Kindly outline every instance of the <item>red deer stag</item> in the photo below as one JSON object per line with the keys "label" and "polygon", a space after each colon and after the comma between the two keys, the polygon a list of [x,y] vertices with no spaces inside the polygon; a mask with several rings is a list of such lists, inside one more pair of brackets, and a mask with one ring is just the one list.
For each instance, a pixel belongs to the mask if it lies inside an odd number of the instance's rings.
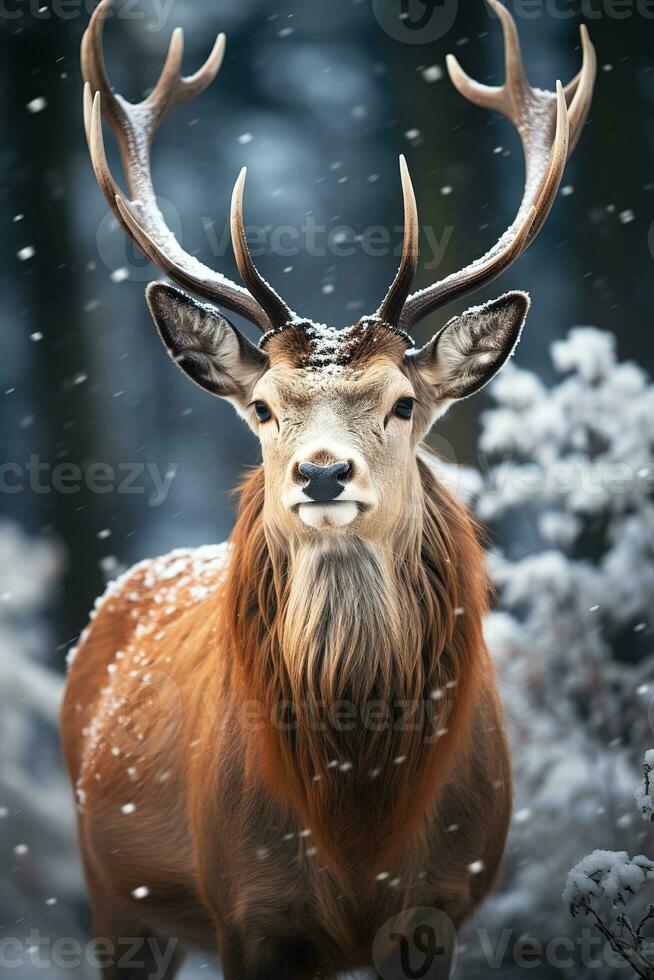
{"label": "red deer stag", "polygon": [[[494,279],[525,251],[543,226],[590,108],[596,68],[594,48],[582,27],[583,65],[578,77],[555,93],[531,88],[524,73],[515,23],[498,0],[487,0],[504,28],[507,81],[497,88],[477,83],[449,56],[452,83],[469,101],[507,116],[521,136],[526,164],[525,192],[514,223],[485,256],[428,288],[409,295],[418,260],[418,219],[410,176],[401,158],[406,233],[399,271],[378,311],[341,332],[296,316],[256,270],[244,236],[242,171],[232,197],[231,231],[243,288],[184,252],[162,220],[150,175],[150,144],[166,112],[204,91],[220,68],[225,39],[220,36],[206,64],[193,76],[181,75],[183,35],[176,29],[159,83],[145,101],[133,105],[111,89],[103,62],[102,35],[111,0],[104,0],[94,13],[82,45],[86,134],[97,179],[121,226],[156,265],[179,286],[251,320],[264,334],[255,346],[216,309],[163,282],[149,285],[146,298],[164,345],[178,367],[207,392],[229,400],[261,440],[263,465],[242,483],[237,523],[228,544],[145,561],[109,587],[71,665],[61,724],[65,756],[76,792],[81,846],[97,937],[176,937],[180,945],[218,951],[226,980],[301,980],[371,965],[374,938],[387,920],[410,909],[439,909],[458,927],[491,889],[502,858],[511,804],[510,768],[500,704],[482,630],[487,610],[487,583],[477,527],[468,511],[442,486],[419,453],[422,438],[451,404],[480,390],[514,352],[528,309],[528,296],[516,291],[451,319],[426,346],[416,350],[408,333],[420,319]],[[103,144],[102,112],[119,140],[128,191],[125,196],[110,173]],[[395,977],[381,950],[373,956],[379,975]],[[102,967],[105,980],[127,974],[115,965]]]}

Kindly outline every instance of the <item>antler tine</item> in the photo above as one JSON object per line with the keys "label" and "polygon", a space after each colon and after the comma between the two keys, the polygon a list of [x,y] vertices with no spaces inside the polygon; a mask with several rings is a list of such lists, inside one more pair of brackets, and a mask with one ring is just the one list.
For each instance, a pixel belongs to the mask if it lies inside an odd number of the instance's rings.
{"label": "antler tine", "polygon": [[173,30],[163,68],[156,84],[146,100],[146,104],[154,110],[161,112],[163,108],[173,104],[174,98],[181,86],[181,70],[184,48],[184,33],[182,28],[178,27]]}
{"label": "antler tine", "polygon": [[243,209],[244,190],[247,168],[243,167],[233,189],[231,208],[231,229],[233,248],[240,275],[252,295],[261,303],[265,303],[273,321],[280,324],[289,323],[295,316],[281,298],[263,278],[257,270],[252,258],[246,239]]}
{"label": "antler tine", "polygon": [[543,226],[557,194],[567,160],[575,146],[589,112],[596,73],[596,53],[584,26],[581,31],[583,62],[578,76],[565,88],[557,81],[556,93],[533,88],[529,84],[523,67],[517,30],[510,12],[497,0],[486,0],[501,22],[504,37],[506,77],[503,86],[489,86],[478,82],[466,74],[452,54],[446,58],[452,83],[465,98],[481,107],[501,112],[510,120],[520,135],[525,159],[525,190],[514,223],[484,256],[458,272],[408,298],[399,325],[406,330],[429,313],[490,281],[507,268],[529,246]]}
{"label": "antler tine", "polygon": [[93,95],[90,83],[85,81],[83,92],[83,113],[84,127],[87,144],[90,146],[90,137],[93,100]]}
{"label": "antler tine", "polygon": [[527,238],[525,248],[529,246],[543,226],[552,207],[560,186],[569,153],[569,141],[570,135],[569,114],[567,109],[564,90],[560,81],[557,81],[557,110],[555,135],[551,153],[549,166],[541,186],[540,192],[535,204],[535,216]]}
{"label": "antler tine", "polygon": [[146,101],[147,105],[162,115],[167,109],[181,105],[203,92],[215,78],[222,64],[226,43],[225,35],[221,33],[217,37],[210,56],[202,67],[191,76],[182,76],[181,71],[184,48],[184,36],[183,29],[178,27],[173,31],[166,60],[158,82]]}
{"label": "antler tine", "polygon": [[92,16],[87,29],[84,33],[81,45],[81,70],[84,81],[90,84],[92,95],[99,91],[102,95],[104,100],[104,108],[114,129],[125,125],[125,112],[113,90],[107,76],[103,50],[103,33],[105,21],[110,11],[112,0],[101,0]]}
{"label": "antler tine", "polygon": [[101,92],[97,91],[91,101],[90,83],[85,84],[85,114],[90,104],[87,139],[92,162],[97,181],[107,200],[111,206],[120,192],[119,188],[111,173],[106,156],[102,126],[102,97]]}
{"label": "antler tine", "polygon": [[590,39],[586,26],[582,24],[580,30],[583,56],[582,67],[575,79],[565,89],[566,99],[569,107],[568,111],[570,122],[570,142],[568,154],[570,156],[577,144],[590,109],[597,70],[597,58],[595,49]]}
{"label": "antler tine", "polygon": [[180,81],[180,93],[184,97],[174,104],[179,104],[183,101],[188,101],[205,91],[215,78],[222,65],[226,47],[226,37],[225,33],[220,33],[217,37],[212,50],[204,65],[191,76],[181,76]]}
{"label": "antler tine", "polygon": [[585,43],[589,38],[587,29],[585,25],[581,23],[580,28],[580,37],[582,45],[582,66],[575,76],[564,87],[567,104],[570,105],[582,78],[586,64],[586,50]]}
{"label": "antler tine", "polygon": [[399,323],[400,317],[416,273],[419,254],[419,221],[415,195],[408,167],[403,153],[400,157],[400,169],[404,203],[404,234],[403,251],[399,268],[395,278],[377,313],[379,319],[394,326]]}
{"label": "antler tine", "polygon": [[[103,52],[103,28],[112,0],[102,0],[92,16],[82,42],[82,72],[85,80],[84,107],[85,129],[96,177],[118,221],[149,259],[178,284],[247,317],[264,332],[295,316],[260,276],[256,298],[247,290],[206,266],[183,250],[168,228],[159,209],[150,174],[150,146],[160,123],[167,111],[203,92],[215,77],[221,65],[225,48],[225,36],[219,35],[205,64],[193,75],[186,77],[181,74],[183,51],[183,32],[178,28],[173,32],[164,66],[157,83],[148,97],[138,104],[130,103],[112,89],[106,71]],[[102,112],[109,120],[118,141],[130,198],[123,195],[112,175],[107,161],[102,130]]]}
{"label": "antler tine", "polygon": [[483,108],[496,111],[501,111],[502,91],[501,87],[486,85],[471,78],[462,68],[453,54],[447,54],[446,63],[451,81],[460,94],[469,101]]}
{"label": "antler tine", "polygon": [[518,121],[519,101],[530,87],[523,66],[519,37],[515,23],[510,13],[498,0],[487,0],[488,4],[498,17],[502,27],[504,41],[505,81],[502,86],[489,86],[472,79],[462,68],[454,55],[448,53],[446,60],[451,80],[461,94],[476,105],[503,113],[516,125]]}
{"label": "antler tine", "polygon": [[500,20],[503,32],[505,57],[505,82],[503,87],[507,95],[512,94],[520,97],[529,87],[523,64],[520,41],[515,22],[508,10],[497,0],[485,0]]}

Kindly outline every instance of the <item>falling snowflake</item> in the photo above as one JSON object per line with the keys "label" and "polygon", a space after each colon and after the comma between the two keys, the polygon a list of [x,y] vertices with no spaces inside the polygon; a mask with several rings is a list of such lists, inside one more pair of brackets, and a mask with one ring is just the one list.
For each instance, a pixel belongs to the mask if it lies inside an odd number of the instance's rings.
{"label": "falling snowflake", "polygon": [[29,102],[26,107],[28,111],[33,114],[39,113],[44,110],[47,106],[47,100],[43,97],[37,97]]}

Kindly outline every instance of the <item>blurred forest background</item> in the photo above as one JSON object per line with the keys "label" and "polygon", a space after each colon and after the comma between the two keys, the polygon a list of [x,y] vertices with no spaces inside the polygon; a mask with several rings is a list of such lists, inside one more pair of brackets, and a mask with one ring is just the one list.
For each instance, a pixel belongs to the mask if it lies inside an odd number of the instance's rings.
{"label": "blurred forest background", "polygon": [[[227,405],[215,402],[173,370],[154,331],[143,297],[145,283],[158,277],[115,226],[95,181],[83,137],[78,45],[94,4],[88,0],[4,0],[0,5],[0,165],[3,232],[0,238],[2,453],[0,508],[0,936],[84,936],[88,921],[72,837],[73,815],[53,733],[65,660],[107,579],[138,559],[177,547],[224,540],[233,522],[232,490],[247,467],[258,461],[257,443]],[[207,94],[169,116],[155,141],[153,174],[164,212],[188,251],[237,279],[227,231],[231,188],[242,164],[249,165],[246,222],[267,248],[257,264],[299,313],[341,327],[376,308],[396,268],[403,220],[397,154],[407,154],[424,228],[419,286],[442,277],[489,248],[512,219],[522,192],[522,159],[517,137],[507,122],[467,104],[450,85],[444,55],[452,50],[471,75],[492,84],[503,78],[501,30],[481,0],[141,0],[117,3],[105,33],[109,72],[116,89],[135,101],[155,84],[173,27],[185,27],[187,73],[203,63],[219,30],[229,36],[224,68]],[[479,468],[478,444],[488,456],[547,460],[603,453],[647,471],[653,446],[651,287],[654,265],[654,8],[642,0],[525,0],[513,5],[531,81],[545,88],[572,77],[580,67],[579,22],[587,22],[600,59],[594,106],[548,222],[529,254],[473,302],[515,287],[529,290],[534,304],[516,359],[520,372],[493,393],[460,405],[439,425],[431,443],[451,461]],[[628,816],[640,755],[651,745],[647,697],[652,634],[648,617],[654,592],[651,492],[605,496],[591,507],[576,499],[492,500],[473,478],[466,491],[494,533],[496,582],[508,611],[495,618],[498,659],[520,652],[518,673],[505,666],[519,782],[519,804],[505,889],[479,918],[494,951],[510,929],[499,963],[503,979],[523,971],[514,948],[530,930],[539,940],[579,932],[559,900],[566,869],[592,847],[647,846]],[[112,473],[100,492],[53,477],[63,462]],[[281,226],[314,228],[316,246],[275,251],[271,238]],[[547,962],[537,976],[632,976],[618,966],[563,967]],[[478,934],[463,949],[465,978],[485,976],[491,968]],[[372,225],[388,230],[393,247],[373,256],[360,239]],[[419,326],[417,341],[426,341],[454,310]],[[573,336],[551,361],[551,345],[588,323],[598,330]],[[580,612],[602,604],[611,611],[590,625]],[[614,382],[614,351],[619,360],[638,363]],[[627,534],[634,550],[613,555]],[[6,975],[33,977],[30,964]],[[555,872],[550,866],[558,847],[565,851]],[[556,371],[574,374],[571,390]],[[58,979],[55,965],[38,975]],[[199,960],[198,977],[214,969]]]}

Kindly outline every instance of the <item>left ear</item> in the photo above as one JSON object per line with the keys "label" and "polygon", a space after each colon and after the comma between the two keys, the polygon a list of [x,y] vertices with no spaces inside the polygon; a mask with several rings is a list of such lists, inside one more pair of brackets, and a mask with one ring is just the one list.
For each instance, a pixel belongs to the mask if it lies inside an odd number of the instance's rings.
{"label": "left ear", "polygon": [[148,305],[162,340],[170,356],[187,377],[211,394],[230,400],[241,411],[249,399],[253,386],[269,365],[268,357],[243,335],[215,308],[201,304],[180,290],[163,282],[150,283],[146,291]]}
{"label": "left ear", "polygon": [[474,394],[487,384],[500,369],[516,348],[530,305],[527,293],[514,291],[484,305],[470,309],[449,321],[437,335],[422,349],[407,355],[407,359],[433,391],[433,397],[439,401],[457,400]]}

